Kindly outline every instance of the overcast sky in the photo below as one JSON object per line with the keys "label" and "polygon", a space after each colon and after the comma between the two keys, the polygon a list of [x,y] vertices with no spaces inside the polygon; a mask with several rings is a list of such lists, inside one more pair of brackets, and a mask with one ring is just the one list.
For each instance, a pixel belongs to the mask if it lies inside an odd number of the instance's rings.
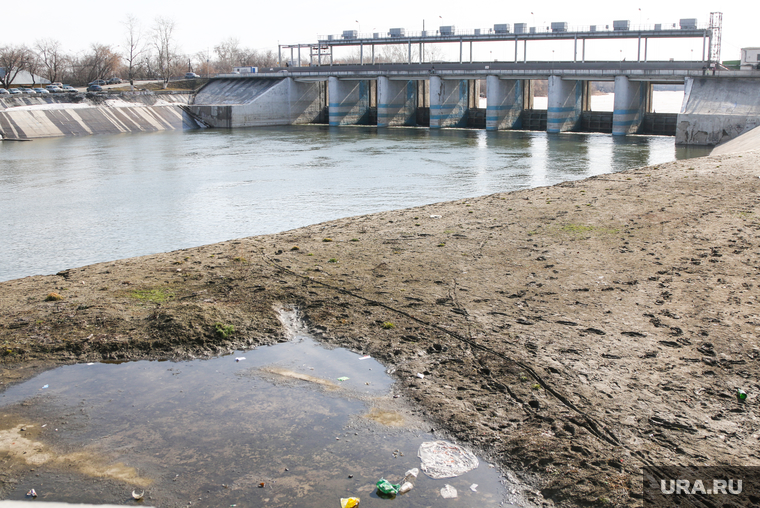
{"label": "overcast sky", "polygon": [[[238,38],[242,46],[262,50],[277,50],[278,44],[310,43],[327,34],[339,34],[344,30],[358,30],[362,33],[385,32],[392,27],[402,27],[409,31],[422,31],[423,21],[427,30],[435,30],[441,25],[454,25],[459,29],[492,28],[494,24],[524,22],[531,26],[547,26],[550,22],[565,21],[571,26],[612,25],[613,20],[628,19],[633,26],[676,23],[682,18],[696,18],[700,24],[709,22],[710,11],[723,11],[722,60],[739,59],[739,48],[760,46],[758,26],[760,4],[749,0],[670,2],[648,0],[627,2],[609,1],[578,2],[550,0],[539,2],[484,0],[471,2],[388,0],[380,2],[364,2],[352,0],[261,2],[182,2],[175,0],[133,0],[129,2],[94,2],[69,6],[59,5],[12,12],[6,9],[0,29],[0,45],[21,44],[32,46],[38,39],[51,38],[61,42],[65,51],[75,53],[87,49],[91,43],[105,43],[121,51],[125,37],[124,21],[130,13],[139,19],[146,36],[158,15],[176,22],[176,40],[181,51],[189,55],[213,51],[213,46],[230,37]],[[649,59],[701,59],[701,40],[688,44],[665,41],[650,41],[648,51]],[[635,59],[637,41],[627,43],[588,43],[586,59]],[[528,44],[528,59],[572,59],[573,43]],[[514,56],[514,47],[504,42],[502,46],[476,46],[474,58],[478,60],[507,59]]]}

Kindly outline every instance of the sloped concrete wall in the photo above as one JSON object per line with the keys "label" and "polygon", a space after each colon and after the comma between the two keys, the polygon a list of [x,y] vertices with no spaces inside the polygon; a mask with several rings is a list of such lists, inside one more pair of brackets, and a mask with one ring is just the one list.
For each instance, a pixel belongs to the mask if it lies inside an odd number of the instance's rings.
{"label": "sloped concrete wall", "polygon": [[298,82],[290,78],[277,79],[223,80],[211,82],[199,92],[193,104],[188,107],[189,111],[208,126],[219,128],[233,128],[310,123],[318,120],[324,103],[323,88],[319,82]]}
{"label": "sloped concrete wall", "polygon": [[678,117],[676,133],[676,143],[694,145],[716,145],[738,136],[760,125],[760,80],[751,78],[705,78],[687,78],[683,105]]}
{"label": "sloped concrete wall", "polygon": [[60,98],[49,100],[31,97],[23,100],[4,104],[4,108],[0,110],[0,134],[5,139],[30,139],[52,137],[135,132],[147,132],[198,128],[199,126],[188,114],[183,111],[181,102],[186,102],[189,96],[185,96],[177,101],[169,96],[150,96],[122,98],[105,98],[101,97],[90,99],[81,96],[70,98],[65,102]]}

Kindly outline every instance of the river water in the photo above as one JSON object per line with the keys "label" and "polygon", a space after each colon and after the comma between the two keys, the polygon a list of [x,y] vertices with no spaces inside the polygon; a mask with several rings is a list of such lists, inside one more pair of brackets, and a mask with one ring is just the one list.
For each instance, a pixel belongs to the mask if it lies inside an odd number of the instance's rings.
{"label": "river water", "polygon": [[235,238],[277,232],[337,218],[545,185],[708,153],[704,150],[675,148],[673,137],[639,137],[614,138],[610,135],[536,132],[411,128],[335,127],[309,125],[235,130],[206,130],[42,139],[22,143],[0,142],[0,281],[38,274],[48,274],[87,264],[207,244]]}

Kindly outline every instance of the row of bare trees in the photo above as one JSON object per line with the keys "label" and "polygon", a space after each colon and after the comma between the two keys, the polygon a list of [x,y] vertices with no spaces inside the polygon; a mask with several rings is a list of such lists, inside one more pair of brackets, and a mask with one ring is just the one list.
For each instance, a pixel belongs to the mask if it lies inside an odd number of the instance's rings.
{"label": "row of bare trees", "polygon": [[231,72],[236,66],[278,66],[278,56],[272,51],[259,51],[241,46],[239,40],[231,38],[214,47],[213,51],[201,52],[194,55],[185,55],[179,50],[175,36],[176,24],[171,18],[157,18],[149,30],[143,30],[138,19],[130,15],[124,21],[125,31],[121,52],[108,45],[94,43],[85,51],[75,54],[65,52],[61,43],[53,39],[39,39],[33,47],[18,45],[0,46],[0,87],[9,88],[24,70],[32,75],[32,81],[38,81],[40,77],[51,82],[64,82],[80,86],[97,79],[107,79],[116,75],[131,82],[140,79],[161,80],[166,86],[170,78],[193,72],[203,75]]}

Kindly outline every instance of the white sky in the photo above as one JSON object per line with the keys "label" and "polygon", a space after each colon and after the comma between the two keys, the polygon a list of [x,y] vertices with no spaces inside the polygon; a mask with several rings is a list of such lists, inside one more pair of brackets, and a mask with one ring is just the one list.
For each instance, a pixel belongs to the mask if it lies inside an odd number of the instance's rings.
{"label": "white sky", "polygon": [[[710,11],[722,11],[723,18],[722,60],[740,59],[739,48],[760,46],[757,27],[760,11],[760,3],[748,0],[694,1],[686,3],[649,0],[626,2],[608,1],[578,2],[547,0],[540,2],[521,2],[506,0],[483,0],[467,3],[420,0],[387,0],[379,2],[364,2],[353,0],[258,2],[223,3],[168,0],[135,0],[128,2],[98,2],[73,8],[37,9],[24,14],[7,15],[0,29],[0,46],[8,44],[25,44],[31,46],[41,38],[59,39],[65,52],[76,53],[97,42],[111,45],[119,51],[124,44],[126,16],[130,13],[140,20],[144,31],[148,32],[157,16],[175,20],[177,45],[185,54],[213,51],[213,46],[230,37],[236,37],[244,47],[276,51],[278,44],[315,43],[318,35],[339,34],[344,30],[358,30],[362,33],[385,32],[392,27],[403,27],[408,31],[422,31],[423,19],[428,30],[435,30],[441,25],[455,25],[458,29],[491,28],[494,24],[524,22],[531,26],[548,26],[550,22],[565,21],[571,26],[612,25],[612,20],[627,19],[633,24],[677,23],[682,18],[696,18],[700,24],[708,23]],[[650,59],[701,60],[701,41],[685,42],[650,41],[648,53]],[[586,59],[636,59],[637,44],[635,40],[629,43],[587,42]],[[572,59],[573,42],[547,44],[528,43],[528,59],[561,60]],[[508,43],[495,47],[475,44],[475,60],[510,59],[514,57],[514,46]],[[459,51],[458,45],[447,45],[448,53]]]}

